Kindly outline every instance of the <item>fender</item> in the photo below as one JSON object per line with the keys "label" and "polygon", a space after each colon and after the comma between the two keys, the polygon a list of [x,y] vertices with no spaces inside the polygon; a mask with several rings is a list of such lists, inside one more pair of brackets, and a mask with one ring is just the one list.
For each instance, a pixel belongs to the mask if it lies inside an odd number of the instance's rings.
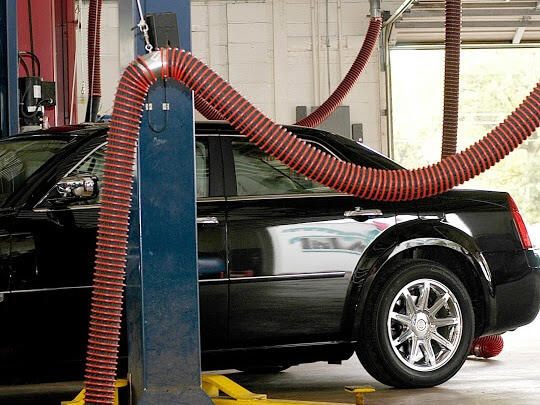
{"label": "fender", "polygon": [[342,323],[342,328],[345,337],[353,341],[357,339],[360,320],[369,291],[381,270],[398,254],[421,247],[439,247],[457,252],[469,262],[474,270],[475,276],[479,278],[485,298],[484,308],[489,308],[488,302],[495,296],[489,266],[472,238],[461,230],[454,227],[440,220],[429,220],[415,219],[395,226],[382,233],[365,251],[353,274],[347,295]]}

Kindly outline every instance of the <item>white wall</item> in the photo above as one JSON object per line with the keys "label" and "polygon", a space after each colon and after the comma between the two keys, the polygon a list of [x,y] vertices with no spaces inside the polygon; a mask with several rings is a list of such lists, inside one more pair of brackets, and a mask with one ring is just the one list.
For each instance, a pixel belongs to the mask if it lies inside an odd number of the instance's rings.
{"label": "white wall", "polygon": [[[369,22],[369,2],[356,0],[328,0],[328,26],[326,20],[326,0],[256,0],[246,1],[224,0],[192,0],[192,46],[194,55],[200,57],[236,87],[257,106],[274,119],[282,123],[294,123],[296,105],[320,105],[337,86],[352,64],[362,44]],[[343,103],[351,107],[351,122],[364,124],[364,143],[382,151],[386,137],[384,121],[380,111],[384,108],[381,93],[384,83],[379,64],[379,52],[377,48],[357,84]]]}
{"label": "white wall", "polygon": [[[192,0],[192,51],[237,88],[249,99],[269,116],[281,123],[295,123],[295,106],[300,105],[318,105],[324,101],[344,77],[355,58],[363,41],[369,22],[369,0],[328,0],[328,25],[326,21],[326,0]],[[384,72],[380,69],[378,46],[356,85],[343,104],[350,106],[351,123],[362,123],[364,127],[364,143],[386,153],[386,131],[385,118],[381,113],[385,108]],[[102,80],[103,84],[101,114],[110,114],[116,85],[120,75],[118,21],[118,5],[116,0],[104,0],[102,38]],[[77,87],[80,122],[84,117],[86,99],[81,93],[81,80]],[[82,29],[84,47],[79,54],[82,60],[86,61],[86,30]],[[383,2],[383,9],[394,10],[401,2]],[[83,23],[87,20],[87,2],[84,2]],[[82,75],[86,77],[85,63]]]}
{"label": "white wall", "polygon": [[[101,47],[101,65],[102,97],[99,115],[111,114],[112,110],[113,101],[117,85],[121,75],[119,52],[120,52],[119,35],[118,0],[103,0],[102,10]],[[81,19],[82,25],[82,29],[77,31],[77,83],[75,87],[75,93],[78,106],[78,111],[77,118],[73,122],[83,122],[85,117],[88,95],[88,69],[87,65],[88,57],[87,51],[88,21],[88,15],[89,1],[82,1],[82,12],[78,13],[79,2],[75,0],[76,10],[75,19]]]}

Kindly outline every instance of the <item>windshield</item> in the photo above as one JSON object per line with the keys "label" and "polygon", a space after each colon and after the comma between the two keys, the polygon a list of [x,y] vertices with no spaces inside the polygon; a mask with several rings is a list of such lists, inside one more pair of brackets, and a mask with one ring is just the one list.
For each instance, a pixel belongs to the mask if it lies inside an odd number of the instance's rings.
{"label": "windshield", "polygon": [[43,140],[20,140],[8,141],[0,143],[0,206],[4,203],[7,198],[11,194],[49,159],[65,146],[67,142],[62,140],[41,139]]}

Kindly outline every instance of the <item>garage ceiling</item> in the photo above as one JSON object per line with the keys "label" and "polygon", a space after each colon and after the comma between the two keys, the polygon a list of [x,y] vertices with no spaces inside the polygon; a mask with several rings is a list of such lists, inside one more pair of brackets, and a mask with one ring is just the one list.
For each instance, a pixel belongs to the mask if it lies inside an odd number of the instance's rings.
{"label": "garage ceiling", "polygon": [[[514,0],[502,1],[498,0],[492,1],[463,1],[462,32],[462,38],[463,44],[505,44],[540,45],[540,1],[520,1]],[[414,2],[408,1],[404,2],[405,12],[395,22],[390,40],[390,45],[429,44],[440,44],[444,42],[445,1],[420,0]]]}

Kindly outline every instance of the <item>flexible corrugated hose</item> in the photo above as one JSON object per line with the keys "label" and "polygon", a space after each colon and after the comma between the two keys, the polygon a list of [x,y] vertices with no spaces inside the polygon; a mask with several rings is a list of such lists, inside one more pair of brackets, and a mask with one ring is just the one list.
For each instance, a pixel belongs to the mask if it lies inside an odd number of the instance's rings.
{"label": "flexible corrugated hose", "polygon": [[211,120],[224,120],[223,116],[213,108],[203,99],[198,95],[194,93],[194,105],[197,111],[203,115],[206,119]]}
{"label": "flexible corrugated hose", "polygon": [[329,117],[342,102],[353,87],[356,81],[364,69],[375,47],[376,43],[381,31],[382,23],[382,18],[374,17],[370,19],[369,27],[362,46],[357,56],[350,69],[342,81],[326,101],[314,111],[310,114],[296,123],[295,125],[310,127],[316,127]]}
{"label": "flexible corrugated hose", "polygon": [[413,170],[382,170],[362,167],[349,162],[342,161],[308,144],[272,121],[252,105],[229,84],[203,63],[188,52],[177,49],[165,49],[138,58],[127,67],[120,80],[115,99],[109,131],[102,188],[102,200],[99,220],[93,296],[86,373],[86,404],[112,403],[118,350],[128,237],[129,214],[137,144],[143,105],[149,88],[159,77],[175,79],[185,84],[263,151],[275,157],[300,174],[338,191],[373,200],[386,201],[406,201],[436,195],[464,182],[491,167],[523,142],[540,124],[540,83],[536,86],[519,107],[480,141],[458,154],[449,157],[436,164]]}
{"label": "flexible corrugated hose", "polygon": [[101,26],[102,0],[90,0],[89,8],[88,31],[87,43],[88,49],[88,72],[89,92],[85,120],[87,122],[96,122],[97,116],[101,100],[101,59],[100,55],[101,35]]}
{"label": "flexible corrugated hose", "polygon": [[503,349],[504,345],[503,339],[501,335],[492,335],[476,338],[474,339],[470,350],[469,355],[474,355],[477,357],[489,358],[494,357],[500,354]]}
{"label": "flexible corrugated hose", "polygon": [[461,48],[461,21],[462,9],[461,0],[445,0],[445,55],[444,88],[443,123],[441,157],[442,159],[454,155],[457,150],[458,116],[459,96],[460,46]]}
{"label": "flexible corrugated hose", "polygon": [[[382,18],[376,17],[372,17],[370,21],[368,29],[362,46],[350,69],[342,81],[325,102],[310,114],[294,124],[309,127],[315,127],[319,125],[330,116],[343,101],[353,87],[369,60],[381,31],[382,23]],[[206,118],[212,120],[224,120],[223,116],[202,99],[198,94],[194,95],[196,109]]]}

